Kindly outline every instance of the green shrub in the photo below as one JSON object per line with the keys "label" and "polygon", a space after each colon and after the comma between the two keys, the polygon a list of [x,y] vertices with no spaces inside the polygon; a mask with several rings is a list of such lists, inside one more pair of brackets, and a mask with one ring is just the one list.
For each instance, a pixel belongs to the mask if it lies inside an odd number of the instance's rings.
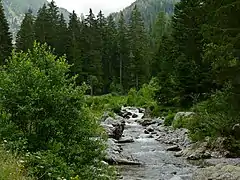
{"label": "green shrub", "polygon": [[171,126],[175,116],[175,113],[169,112],[166,118],[165,117],[164,125],[167,126]]}
{"label": "green shrub", "polygon": [[[101,138],[97,140],[92,137],[101,137],[99,131],[99,125],[94,117],[86,106],[86,99],[84,95],[87,86],[77,86],[75,82],[76,77],[69,77],[69,66],[66,62],[65,57],[58,58],[52,54],[50,49],[45,45],[35,44],[33,50],[26,53],[21,52],[19,53],[13,52],[12,56],[0,73],[0,91],[1,103],[0,136],[9,142],[8,146],[13,150],[17,150],[23,153],[30,152],[32,158],[27,159],[26,165],[36,178],[49,179],[48,173],[54,175],[55,180],[57,176],[68,178],[78,176],[83,179],[86,179],[86,174],[93,179],[106,172],[99,163],[103,158],[103,153],[104,147]],[[98,170],[88,171],[93,168],[102,169],[102,171]],[[33,158],[35,154],[39,154],[39,158]]]}
{"label": "green shrub", "polygon": [[188,125],[189,123],[192,119],[192,117],[182,117],[178,119],[174,121],[173,121],[172,125],[175,129],[182,128],[188,128]]}
{"label": "green shrub", "polygon": [[198,114],[188,122],[187,126],[191,133],[191,137],[195,140],[202,140],[208,136],[214,138],[222,136],[225,137],[232,137],[232,128],[234,124],[240,123],[240,113],[238,109],[239,108],[238,104],[234,104],[238,101],[239,97],[232,93],[233,90],[231,86],[227,86],[221,91],[217,91],[211,98],[206,101],[200,103],[192,109]]}

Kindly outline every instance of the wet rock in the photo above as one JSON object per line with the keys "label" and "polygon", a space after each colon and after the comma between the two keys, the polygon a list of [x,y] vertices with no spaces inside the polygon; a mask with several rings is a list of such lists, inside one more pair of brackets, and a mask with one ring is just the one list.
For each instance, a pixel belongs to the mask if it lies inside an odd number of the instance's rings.
{"label": "wet rock", "polygon": [[104,124],[110,125],[114,124],[119,123],[119,121],[111,117],[107,117],[103,123]]}
{"label": "wet rock", "polygon": [[133,114],[132,117],[133,118],[138,118],[138,115],[137,114]]}
{"label": "wet rock", "polygon": [[131,119],[129,118],[133,115],[132,114],[131,112],[124,112],[126,113],[122,114],[122,117],[126,119]]}
{"label": "wet rock", "polygon": [[195,152],[195,153],[190,154],[187,158],[189,160],[198,160],[202,159],[202,158],[201,154]]}
{"label": "wet rock", "polygon": [[150,134],[150,132],[145,129],[144,132],[146,134]]}
{"label": "wet rock", "polygon": [[182,150],[178,145],[174,145],[169,147],[168,146],[167,151],[181,151]]}
{"label": "wet rock", "polygon": [[119,140],[121,137],[123,133],[125,125],[125,121],[123,121],[117,120],[111,117],[108,117],[105,121],[101,123],[102,128],[103,127],[110,138],[115,138],[113,139]]}
{"label": "wet rock", "polygon": [[149,126],[145,129],[149,132],[153,132],[154,130],[155,129],[151,126]]}
{"label": "wet rock", "polygon": [[170,179],[171,180],[181,180],[183,179],[179,176],[175,176]]}
{"label": "wet rock", "polygon": [[113,138],[117,140],[119,140],[121,137],[123,133],[125,124],[123,121],[120,125],[120,123],[114,125],[114,128],[112,134],[113,134],[112,137]]}
{"label": "wet rock", "polygon": [[174,155],[175,157],[179,157],[183,156],[183,151],[178,151],[180,152],[176,152]]}
{"label": "wet rock", "polygon": [[120,138],[122,139],[118,140],[118,143],[130,143],[134,142],[134,139],[131,137],[126,137],[124,138]]}
{"label": "wet rock", "polygon": [[183,117],[190,117],[196,114],[193,112],[179,112],[175,115],[174,120],[174,121],[178,120]]}
{"label": "wet rock", "polygon": [[239,166],[235,166],[229,165],[218,164],[218,165],[205,168],[199,169],[195,172],[192,179],[195,180],[231,180],[239,180],[240,178],[240,168]]}
{"label": "wet rock", "polygon": [[207,159],[206,158],[205,163],[210,166],[214,166],[218,164],[231,165],[236,166],[240,166],[240,158],[210,158],[212,159]]}
{"label": "wet rock", "polygon": [[138,123],[142,125],[143,126],[147,126],[151,125],[155,123],[156,122],[149,118],[145,118],[143,119],[138,121]]}

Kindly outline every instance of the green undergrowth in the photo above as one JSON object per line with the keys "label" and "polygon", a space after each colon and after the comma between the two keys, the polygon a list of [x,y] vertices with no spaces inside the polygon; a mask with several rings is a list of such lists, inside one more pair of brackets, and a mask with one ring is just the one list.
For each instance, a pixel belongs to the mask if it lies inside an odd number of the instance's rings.
{"label": "green undergrowth", "polygon": [[0,150],[0,180],[33,180],[33,178],[27,177],[25,176],[26,170],[23,165],[23,161],[21,160],[17,157],[12,154],[11,153],[11,152],[4,150],[4,149],[1,145]]}
{"label": "green undergrowth", "polygon": [[157,86],[155,80],[153,78],[149,84],[144,84],[141,89],[137,91],[136,89],[132,88],[127,95],[116,95],[110,94],[99,96],[88,96],[84,97],[86,98],[87,105],[95,116],[99,118],[100,117],[105,113],[103,112],[109,112],[110,115],[115,113],[119,113],[121,109],[122,106],[131,106],[136,107],[149,108],[152,116],[159,116],[161,111],[159,110],[161,110],[156,101],[154,97],[155,97],[155,93],[157,89]]}

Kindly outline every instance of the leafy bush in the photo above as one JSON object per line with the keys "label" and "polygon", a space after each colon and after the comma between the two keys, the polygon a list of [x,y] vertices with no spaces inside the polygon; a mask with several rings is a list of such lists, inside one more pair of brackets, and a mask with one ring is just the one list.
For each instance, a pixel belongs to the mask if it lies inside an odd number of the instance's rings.
{"label": "leafy bush", "polygon": [[182,128],[188,128],[188,125],[189,123],[192,119],[192,117],[182,117],[178,119],[174,121],[173,121],[172,125],[175,129]]}
{"label": "leafy bush", "polygon": [[175,113],[173,113],[170,111],[165,119],[164,124],[166,126],[171,126],[175,116]]}
{"label": "leafy bush", "polygon": [[[99,125],[94,117],[89,112],[86,106],[84,94],[86,90],[86,86],[76,86],[75,81],[76,76],[71,78],[67,75],[69,72],[69,66],[66,62],[64,57],[58,58],[52,54],[50,49],[45,45],[40,45],[35,43],[33,50],[26,53],[21,52],[19,53],[13,52],[12,56],[0,73],[0,81],[1,113],[0,126],[1,138],[7,139],[12,150],[17,150],[23,153],[30,152],[30,156],[27,160],[26,165],[37,178],[50,179],[49,174],[53,175],[52,179],[56,179],[56,177],[63,177],[67,179],[77,176],[84,179],[95,179],[105,171],[99,163],[103,158],[103,153],[104,147],[101,138],[97,139],[92,137],[100,137]],[[37,153],[39,158],[34,158]],[[93,167],[97,169],[89,171]]]}
{"label": "leafy bush", "polygon": [[131,89],[128,94],[127,100],[127,104],[130,106],[133,106],[146,108],[150,108],[152,115],[157,116],[159,115],[160,111],[159,107],[155,99],[155,93],[157,92],[158,88],[158,84],[156,79],[154,77],[150,82],[149,84],[144,84],[140,90],[138,91],[134,90],[136,89]]}
{"label": "leafy bush", "polygon": [[194,140],[202,140],[207,136],[215,138],[220,136],[227,137],[232,137],[232,128],[234,124],[240,123],[240,114],[238,110],[238,105],[233,103],[238,101],[239,97],[232,93],[233,89],[231,85],[227,85],[222,91],[218,91],[208,100],[201,103],[194,107],[194,111],[198,114],[188,122],[187,126],[190,131],[191,135]]}

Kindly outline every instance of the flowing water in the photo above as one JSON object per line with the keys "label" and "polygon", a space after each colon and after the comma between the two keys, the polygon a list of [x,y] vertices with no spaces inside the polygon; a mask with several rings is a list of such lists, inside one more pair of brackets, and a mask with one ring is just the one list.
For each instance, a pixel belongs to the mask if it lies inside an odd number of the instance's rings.
{"label": "flowing water", "polygon": [[185,160],[183,158],[179,158],[175,157],[173,153],[165,150],[167,146],[155,140],[155,138],[149,136],[144,133],[144,128],[140,125],[136,123],[132,118],[126,125],[124,132],[124,136],[130,136],[134,138],[134,142],[130,143],[122,144],[123,154],[131,155],[134,159],[138,160],[144,165],[138,166],[119,166],[118,168],[123,180],[184,180],[190,180],[193,172],[195,171],[197,167],[190,164]]}

